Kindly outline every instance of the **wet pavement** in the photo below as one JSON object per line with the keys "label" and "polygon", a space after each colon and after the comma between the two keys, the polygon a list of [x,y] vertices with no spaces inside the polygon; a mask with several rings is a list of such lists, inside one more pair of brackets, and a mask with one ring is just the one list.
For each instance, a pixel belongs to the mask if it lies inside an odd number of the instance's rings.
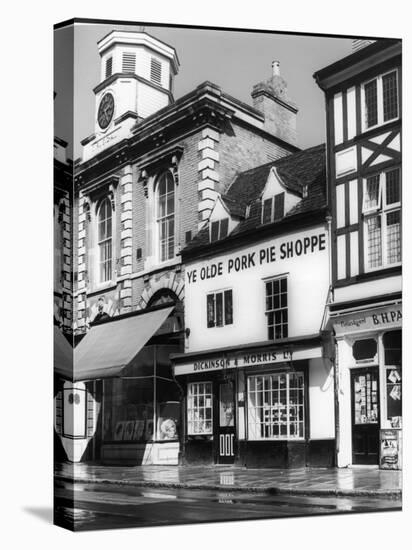
{"label": "wet pavement", "polygon": [[145,487],[164,487],[173,488],[219,490],[226,488],[236,492],[264,492],[274,494],[307,495],[320,495],[385,497],[401,500],[402,471],[379,470],[375,467],[356,467],[341,469],[293,469],[289,470],[271,469],[249,469],[233,466],[215,466],[211,467],[199,466],[105,466],[82,463],[64,463],[55,465],[55,478],[68,481],[73,479],[79,483],[99,483]]}
{"label": "wet pavement", "polygon": [[352,496],[348,497],[328,495],[312,496],[279,494],[275,495],[262,492],[237,491],[230,488],[217,490],[167,487],[142,487],[113,483],[74,483],[57,479],[55,489],[55,523],[77,531],[134,527],[142,527],[212,522],[265,519],[274,518],[402,510],[400,501],[382,496]]}

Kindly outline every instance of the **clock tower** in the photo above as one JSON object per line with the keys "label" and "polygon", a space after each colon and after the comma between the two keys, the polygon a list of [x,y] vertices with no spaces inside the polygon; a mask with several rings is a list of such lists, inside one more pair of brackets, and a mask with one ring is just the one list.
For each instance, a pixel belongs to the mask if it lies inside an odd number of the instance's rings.
{"label": "clock tower", "polygon": [[94,88],[95,98],[95,129],[93,134],[82,141],[84,162],[103,150],[128,137],[131,129],[135,124],[173,102],[173,90],[174,78],[178,72],[179,62],[175,49],[144,32],[112,31],[98,42],[98,50],[101,58],[100,75],[100,83]]}

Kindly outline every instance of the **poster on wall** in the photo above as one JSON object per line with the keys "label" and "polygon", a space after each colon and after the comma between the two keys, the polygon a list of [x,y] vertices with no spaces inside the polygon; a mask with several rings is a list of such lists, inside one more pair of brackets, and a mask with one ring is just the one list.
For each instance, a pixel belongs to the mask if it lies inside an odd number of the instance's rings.
{"label": "poster on wall", "polygon": [[387,470],[397,470],[401,469],[401,431],[397,429],[387,429],[385,430],[381,430],[380,445],[380,468]]}

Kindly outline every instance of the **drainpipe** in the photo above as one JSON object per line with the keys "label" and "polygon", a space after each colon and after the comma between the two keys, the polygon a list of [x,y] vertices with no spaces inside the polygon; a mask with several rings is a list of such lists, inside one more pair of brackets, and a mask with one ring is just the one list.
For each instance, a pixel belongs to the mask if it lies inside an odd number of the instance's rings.
{"label": "drainpipe", "polygon": [[339,405],[339,359],[338,346],[335,342],[335,359],[334,380],[334,384],[335,406],[334,410],[335,414],[335,465],[338,466],[338,454],[340,450],[340,428]]}

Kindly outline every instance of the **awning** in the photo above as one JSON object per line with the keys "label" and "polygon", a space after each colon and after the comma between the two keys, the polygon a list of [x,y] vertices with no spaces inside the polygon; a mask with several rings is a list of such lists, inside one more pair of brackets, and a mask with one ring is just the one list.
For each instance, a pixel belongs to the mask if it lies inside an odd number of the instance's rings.
{"label": "awning", "polygon": [[133,360],[149,339],[153,336],[175,307],[173,306],[153,311],[100,324],[92,327],[75,349],[74,356],[73,381],[90,380],[119,376],[124,368]]}
{"label": "awning", "polygon": [[55,374],[71,379],[72,377],[74,357],[74,349],[56,325],[54,328],[54,370]]}

